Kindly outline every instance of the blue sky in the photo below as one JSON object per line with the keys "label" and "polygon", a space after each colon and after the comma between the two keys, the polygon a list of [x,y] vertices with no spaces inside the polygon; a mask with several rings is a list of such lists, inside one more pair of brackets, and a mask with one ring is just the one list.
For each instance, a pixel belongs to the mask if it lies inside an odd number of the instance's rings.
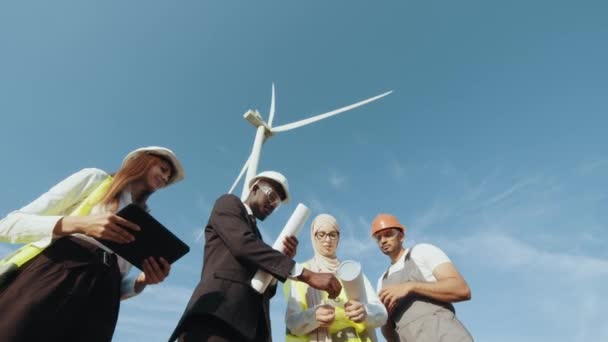
{"label": "blue sky", "polygon": [[[123,303],[114,341],[166,341],[200,276],[202,241],[196,240],[216,197],[228,190],[250,150],[255,129],[241,117],[248,108],[257,108],[267,118],[272,81],[277,87],[276,125],[292,122],[390,90],[396,91],[387,98],[340,116],[271,138],[264,147],[260,169],[277,169],[288,176],[295,200],[261,224],[267,241],[272,242],[299,201],[311,207],[314,215],[325,211],[337,217],[343,226],[339,257],[359,260],[373,283],[389,264],[368,236],[369,224],[378,212],[394,212],[408,228],[407,245],[428,241],[444,249],[472,287],[473,300],[455,305],[459,316],[478,341],[608,341],[603,309],[608,305],[604,287],[608,280],[608,139],[606,135],[608,104],[608,21],[608,5],[602,1],[466,1],[450,1],[255,1],[103,1],[3,2],[0,6],[0,98],[2,167],[0,209],[2,215],[31,201],[58,181],[85,166],[114,171],[127,151],[146,145],[165,145],[176,151],[186,167],[187,180],[152,197],[152,213],[191,246],[192,252],[173,266],[172,275],[163,285],[148,288],[143,295]],[[271,302],[274,340],[282,341],[284,301],[280,296]],[[312,256],[307,230],[300,237],[299,262]],[[0,250],[4,254],[15,247],[2,243]]]}

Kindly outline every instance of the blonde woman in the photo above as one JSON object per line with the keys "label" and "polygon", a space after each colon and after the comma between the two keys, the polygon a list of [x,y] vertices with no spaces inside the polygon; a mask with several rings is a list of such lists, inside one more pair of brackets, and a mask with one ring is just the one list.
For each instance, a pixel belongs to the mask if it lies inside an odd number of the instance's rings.
{"label": "blonde woman", "polygon": [[[376,341],[374,329],[385,324],[387,317],[387,311],[364,274],[364,280],[367,303],[362,303],[352,300],[347,300],[343,290],[336,300],[329,300],[324,292],[311,288],[305,284],[289,281],[284,286],[287,302],[286,323],[287,331],[286,342],[307,341],[315,342],[340,341],[356,342],[361,341]],[[314,251],[314,256],[303,265],[315,272],[335,272],[340,264],[336,254],[340,239],[340,228],[335,218],[327,214],[320,214],[313,221],[311,227],[311,238]]]}
{"label": "blonde woman", "polygon": [[184,173],[183,167],[173,152],[167,148],[152,146],[134,150],[125,157],[121,167],[115,174],[111,175],[99,169],[90,168],[84,169],[66,178],[31,203],[0,220],[0,241],[15,243],[31,243],[45,249],[22,267],[17,276],[0,294],[0,307],[3,313],[0,323],[0,335],[3,342],[32,341],[111,341],[118,315],[119,301],[140,293],[146,285],[162,282],[170,273],[170,264],[162,258],[147,258],[143,265],[144,272],[133,278],[127,278],[131,265],[95,239],[102,238],[121,243],[131,242],[135,239],[130,232],[140,230],[137,225],[122,218],[114,213],[132,202],[147,210],[147,200],[154,192],[183,179]]}

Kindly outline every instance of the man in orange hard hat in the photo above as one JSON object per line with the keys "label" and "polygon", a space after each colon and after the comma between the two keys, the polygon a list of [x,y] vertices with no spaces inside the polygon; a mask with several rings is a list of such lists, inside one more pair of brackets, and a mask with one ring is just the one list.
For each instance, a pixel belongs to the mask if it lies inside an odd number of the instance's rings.
{"label": "man in orange hard hat", "polygon": [[471,294],[469,287],[454,265],[442,250],[432,244],[418,244],[407,249],[403,247],[406,229],[395,216],[388,214],[379,214],[372,223],[371,234],[384,254],[391,258],[391,265],[378,281],[379,296],[389,312],[387,324],[381,328],[387,341],[462,342],[473,341],[472,336],[456,317],[453,302],[470,300]]}

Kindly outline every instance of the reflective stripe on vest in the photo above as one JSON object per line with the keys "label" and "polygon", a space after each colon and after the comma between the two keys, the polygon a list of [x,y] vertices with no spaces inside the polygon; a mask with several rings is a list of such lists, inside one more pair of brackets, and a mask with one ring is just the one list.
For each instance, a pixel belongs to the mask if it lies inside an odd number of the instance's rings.
{"label": "reflective stripe on vest", "polygon": [[[12,271],[16,267],[17,269],[30,260],[39,254],[44,250],[44,247],[38,247],[35,242],[33,243],[29,243],[0,260],[0,266],[9,265]],[[90,194],[73,210],[69,216],[85,216],[89,214],[94,206],[99,202],[109,189],[109,188],[114,177],[110,176],[100,183],[94,191]]]}
{"label": "reflective stripe on vest", "polygon": [[[344,339],[340,339],[340,341],[355,342],[363,341],[367,342],[372,340],[365,334],[366,327],[366,323],[356,323],[346,317],[343,306],[335,306],[335,319],[329,328],[329,334],[333,336],[337,334],[354,335],[358,335],[355,337],[351,337]],[[299,303],[301,307],[302,311],[307,310],[308,306],[306,302],[306,293],[309,287],[306,283],[300,282],[293,282],[292,280],[288,280],[283,284],[284,295],[287,301],[289,301],[290,290],[292,283],[301,300]],[[306,342],[310,341],[309,335],[299,336],[291,334],[288,328],[286,328],[286,342]],[[346,303],[347,299],[344,291],[341,291],[339,295],[335,300],[341,303]],[[322,294],[323,299],[328,299],[327,292],[323,291]],[[308,266],[303,263],[304,268]]]}
{"label": "reflective stripe on vest", "polygon": [[112,176],[108,176],[105,180],[101,182],[99,186],[88,196],[83,200],[77,208],[73,210],[69,216],[86,216],[90,214],[94,206],[97,205],[108,191],[112,182],[113,178]]}

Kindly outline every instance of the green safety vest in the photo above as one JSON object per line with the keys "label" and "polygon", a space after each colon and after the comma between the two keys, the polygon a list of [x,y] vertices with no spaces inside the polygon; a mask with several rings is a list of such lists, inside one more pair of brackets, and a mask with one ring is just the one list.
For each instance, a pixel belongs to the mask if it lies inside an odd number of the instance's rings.
{"label": "green safety vest", "polygon": [[[19,268],[42,252],[45,247],[38,246],[36,243],[29,243],[0,260],[0,289],[12,279],[17,273]],[[99,203],[99,202],[109,189],[113,178],[112,176],[108,176],[105,180],[101,182],[99,186],[78,205],[78,207],[73,210],[69,216],[84,216],[89,215],[95,205]]]}
{"label": "green safety vest", "polygon": [[[366,330],[366,324],[352,321],[346,317],[344,308],[341,306],[335,306],[335,319],[328,329],[333,341],[356,342],[372,342]],[[306,302],[306,293],[309,287],[306,283],[300,282],[295,282],[288,280],[283,284],[284,295],[287,301],[289,301],[290,290],[293,283],[295,289],[298,293],[301,299],[300,304],[302,310],[307,310],[308,306]],[[298,336],[291,334],[290,330],[286,327],[286,342],[306,342],[310,341],[309,335]],[[339,295],[335,300],[342,303],[346,303],[347,299],[344,291],[341,291]],[[323,300],[328,298],[327,293],[323,291]],[[302,266],[306,267],[306,263]]]}

